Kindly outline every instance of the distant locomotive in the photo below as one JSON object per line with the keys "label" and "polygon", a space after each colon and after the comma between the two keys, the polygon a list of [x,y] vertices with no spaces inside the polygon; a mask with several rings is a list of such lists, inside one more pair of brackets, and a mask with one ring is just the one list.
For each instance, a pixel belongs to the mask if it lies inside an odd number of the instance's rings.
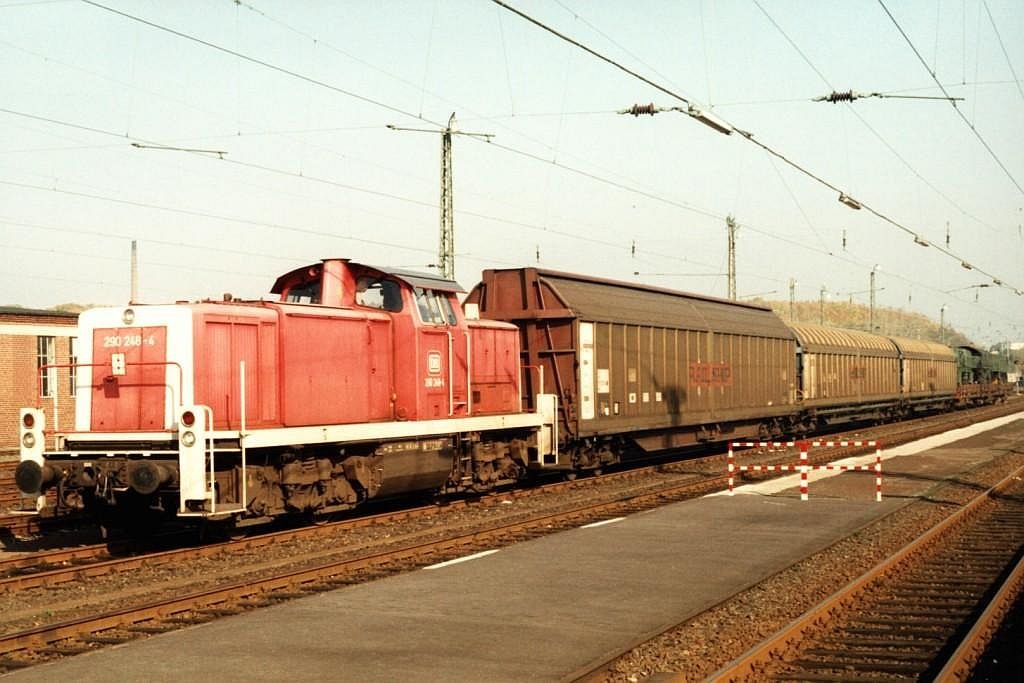
{"label": "distant locomotive", "polygon": [[81,314],[75,430],[47,433],[41,408],[20,411],[21,459],[15,478],[24,495],[36,496],[53,487],[59,510],[88,509],[115,525],[149,512],[184,518],[231,521],[347,509],[370,499],[416,492],[482,491],[521,480],[532,472],[594,470],[641,453],[727,438],[761,438],[802,433],[844,421],[889,419],[963,404],[954,350],[938,344],[814,326],[787,326],[769,308],[633,284],[530,268],[486,271],[461,308],[458,284],[430,275],[331,259],[281,275],[272,289],[279,301],[216,301],[94,309]]}
{"label": "distant locomotive", "polygon": [[1001,354],[989,353],[975,347],[963,345],[955,348],[958,363],[959,377],[958,398],[962,403],[982,404],[1005,399],[1012,389],[1008,383],[1008,376],[1011,370],[1011,365],[1008,359]]}

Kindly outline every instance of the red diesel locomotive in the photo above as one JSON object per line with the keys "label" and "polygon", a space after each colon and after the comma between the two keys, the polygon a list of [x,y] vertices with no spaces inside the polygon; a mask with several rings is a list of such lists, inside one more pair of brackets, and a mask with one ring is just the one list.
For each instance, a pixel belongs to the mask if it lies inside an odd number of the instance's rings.
{"label": "red diesel locomotive", "polygon": [[20,490],[32,494],[55,486],[59,509],[116,510],[119,518],[145,509],[198,518],[270,517],[288,512],[343,510],[371,498],[415,491],[481,490],[520,478],[533,460],[554,450],[542,413],[521,410],[518,330],[508,323],[467,319],[457,301],[458,284],[435,277],[332,259],[282,275],[272,289],[280,301],[216,301],[92,309],[81,314],[75,430],[44,432],[45,416],[39,408],[21,411],[22,460],[15,474]]}

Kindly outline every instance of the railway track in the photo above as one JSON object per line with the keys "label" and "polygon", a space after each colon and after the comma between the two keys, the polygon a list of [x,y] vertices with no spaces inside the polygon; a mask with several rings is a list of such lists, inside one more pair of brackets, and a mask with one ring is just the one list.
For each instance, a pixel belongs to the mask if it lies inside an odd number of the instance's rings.
{"label": "railway track", "polygon": [[[368,526],[387,524],[439,512],[437,506],[430,505],[349,519],[315,526],[262,533],[228,542],[207,544],[194,548],[194,537],[183,534],[171,534],[163,543],[166,550],[156,551],[133,548],[129,542],[114,544],[102,543],[53,550],[0,560],[0,593],[60,585],[72,581],[179,562],[187,562],[231,553],[239,554],[258,548],[305,538],[329,537],[343,531]],[[664,490],[668,500],[679,500],[723,488],[727,478],[721,454],[667,465],[654,465],[572,481],[545,484],[534,488],[517,489],[485,496],[485,504],[497,504],[503,500],[542,495],[558,495],[599,485],[609,485],[642,479],[657,472],[671,475],[685,470],[687,478],[639,486],[646,492]],[[940,428],[932,420],[916,423],[903,423],[900,434],[887,433],[894,442],[908,441],[950,426],[944,422]],[[747,453],[743,462],[774,465],[793,462],[793,449],[768,449]],[[812,465],[867,450],[853,445],[816,455],[807,462]],[[447,504],[448,509],[457,509],[472,504],[464,499]],[[762,478],[766,475],[751,475],[750,478]]]}
{"label": "railway track", "polygon": [[15,669],[52,657],[79,653],[101,644],[123,642],[143,634],[156,633],[314,593],[410,570],[476,552],[558,532],[585,523],[638,512],[693,496],[695,486],[703,489],[704,483],[688,482],[613,500],[577,506],[567,510],[509,523],[501,523],[459,535],[410,543],[387,551],[324,561],[300,569],[284,571],[252,580],[231,583],[202,591],[7,634],[0,636],[0,668]]}
{"label": "railway track", "polygon": [[[980,634],[994,632],[992,614],[1001,611],[1020,589],[1024,551],[1024,489],[1022,468],[896,554],[856,580],[755,649],[713,676],[722,680],[849,680],[960,680],[987,642]],[[998,605],[988,610],[991,594],[1000,594],[1008,569],[1018,566]]]}
{"label": "railway track", "polygon": [[[157,632],[278,601],[402,571],[500,545],[505,545],[582,523],[636,512],[725,487],[724,456],[711,456],[700,466],[693,462],[659,468],[651,467],[646,471],[684,469],[687,474],[652,483],[638,483],[632,490],[612,495],[612,500],[578,506],[572,509],[470,531],[466,533],[427,541],[412,541],[394,550],[306,563],[304,567],[267,575],[257,581],[233,581],[183,596],[148,603],[8,634],[0,640],[0,667],[15,668],[54,656],[64,656],[108,642],[119,642],[146,633]],[[41,561],[34,565],[26,558],[5,568],[12,573],[4,581],[6,590],[26,590],[34,586],[54,586],[77,579],[165,564],[174,565],[229,553],[238,554],[301,537],[311,538],[345,528],[388,524],[396,519],[438,514],[437,505],[263,535],[241,541],[126,558],[103,557],[106,545],[63,556],[51,553],[45,562],[67,564],[46,570]],[[643,476],[635,470],[603,477],[551,484],[536,490],[517,490],[488,498],[486,504],[499,504],[504,500],[531,497],[545,492],[560,495],[597,484]],[[901,441],[920,437],[927,423],[907,424]],[[792,462],[793,454],[765,453],[764,458]],[[459,500],[439,510],[456,509],[471,504]],[[973,422],[983,418],[976,415],[971,420],[959,415],[959,419]]]}
{"label": "railway track", "polygon": [[[637,641],[613,657],[577,673],[577,682],[636,680],[635,671],[651,672],[650,661],[663,680],[766,681],[827,681],[840,682],[921,680],[964,681],[981,658],[988,642],[1000,629],[1000,620],[1024,591],[1024,468],[1017,457],[1015,468],[1003,469],[996,486],[979,488],[965,480],[952,480],[946,486],[971,495],[941,494],[962,501],[944,514],[934,509],[937,499],[928,497],[932,515],[907,515],[908,528],[895,534],[903,543],[875,556],[874,562],[859,562],[852,556],[872,553],[870,547],[888,520],[882,519],[860,538],[840,539],[834,547],[807,559],[767,579],[740,594],[657,635]],[[780,621],[775,615],[787,612],[770,599],[755,597],[775,594],[797,598],[804,590],[825,597]],[[716,641],[738,626],[734,615],[742,615],[743,628],[758,627],[765,621],[776,629],[764,641],[741,637],[725,648]],[[846,575],[848,583],[816,588],[814,583],[836,577],[837,563],[851,563],[861,568]],[[706,655],[713,666],[701,666],[692,656]],[[731,650],[744,653],[734,660],[721,658]],[[702,648],[702,638],[709,638],[710,650]],[[923,528],[919,522],[924,518],[932,521]]]}

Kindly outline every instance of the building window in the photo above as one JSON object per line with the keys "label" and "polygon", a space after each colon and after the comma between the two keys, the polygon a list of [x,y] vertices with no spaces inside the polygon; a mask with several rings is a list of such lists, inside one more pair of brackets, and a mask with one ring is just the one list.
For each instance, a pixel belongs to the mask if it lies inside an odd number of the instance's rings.
{"label": "building window", "polygon": [[56,363],[55,352],[55,338],[51,336],[39,336],[37,339],[37,366],[40,377],[40,396],[45,397],[52,397],[56,386],[56,368],[51,367],[43,369],[44,366],[51,366]]}
{"label": "building window", "polygon": [[69,362],[70,366],[69,373],[69,395],[73,397],[76,396],[77,365],[78,350],[77,348],[78,344],[77,337],[69,337]]}

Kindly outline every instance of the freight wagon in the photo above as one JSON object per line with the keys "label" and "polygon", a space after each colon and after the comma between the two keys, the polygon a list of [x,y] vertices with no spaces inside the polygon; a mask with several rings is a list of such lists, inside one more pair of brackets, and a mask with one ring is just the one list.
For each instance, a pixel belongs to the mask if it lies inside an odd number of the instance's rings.
{"label": "freight wagon", "polygon": [[955,401],[957,378],[956,359],[951,349],[940,344],[815,325],[792,325],[792,329],[799,343],[798,356],[800,423],[809,429],[816,425],[832,424],[869,419],[889,420],[911,413],[948,407]]}
{"label": "freight wagon", "polygon": [[466,301],[479,308],[481,317],[510,322],[519,327],[523,364],[528,370],[524,409],[531,409],[531,392],[554,393],[559,397],[559,461],[546,464],[580,468],[597,467],[641,451],[653,451],[723,438],[781,436],[789,426],[796,405],[796,342],[793,334],[769,308],[646,286],[534,268],[487,270]]}

